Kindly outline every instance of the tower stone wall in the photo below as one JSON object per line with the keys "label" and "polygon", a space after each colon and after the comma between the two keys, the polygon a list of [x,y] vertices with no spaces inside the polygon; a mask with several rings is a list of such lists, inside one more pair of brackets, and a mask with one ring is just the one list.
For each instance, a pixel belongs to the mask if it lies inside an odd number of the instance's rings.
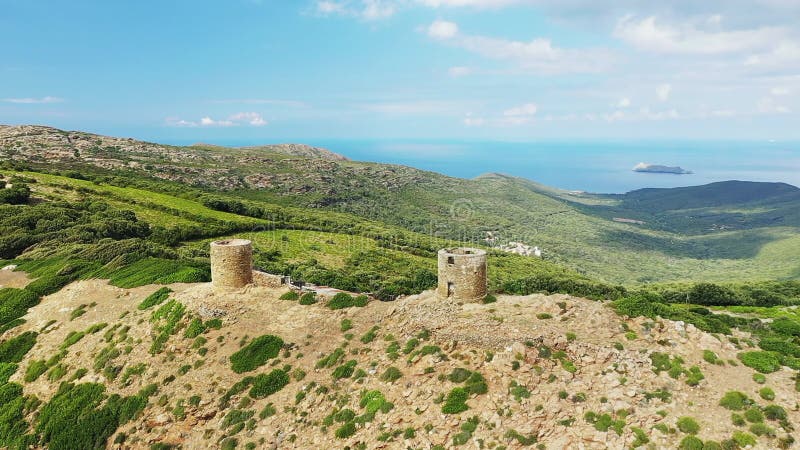
{"label": "tower stone wall", "polygon": [[486,297],[488,289],[487,276],[487,256],[484,250],[473,248],[451,248],[438,251],[438,279],[437,296],[463,302],[477,302]]}
{"label": "tower stone wall", "polygon": [[253,282],[253,266],[252,245],[251,241],[242,239],[229,239],[212,242],[210,246],[210,252],[212,284],[215,289],[239,289]]}

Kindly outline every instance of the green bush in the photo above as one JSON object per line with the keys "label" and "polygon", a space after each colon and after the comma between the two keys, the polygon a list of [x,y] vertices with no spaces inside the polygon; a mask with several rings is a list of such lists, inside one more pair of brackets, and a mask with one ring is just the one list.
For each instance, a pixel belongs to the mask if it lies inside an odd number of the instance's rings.
{"label": "green bush", "polygon": [[759,373],[754,373],[752,377],[753,381],[759,384],[763,384],[767,381],[765,376],[763,374]]}
{"label": "green bush", "polygon": [[189,339],[193,339],[203,333],[206,329],[202,321],[198,318],[193,318],[187,327],[184,333],[184,337]]}
{"label": "green bush", "polygon": [[36,343],[37,333],[29,331],[0,343],[0,363],[19,363],[33,346]]}
{"label": "green bush", "polygon": [[345,439],[350,437],[355,434],[356,430],[355,424],[352,422],[347,422],[335,431],[335,437],[341,439]]}
{"label": "green bush", "polygon": [[290,381],[289,375],[283,370],[276,369],[267,374],[260,374],[254,377],[252,381],[252,387],[249,392],[249,396],[256,399],[264,398],[277,392],[284,388]]}
{"label": "green bush", "polygon": [[791,336],[800,337],[800,321],[796,321],[785,317],[781,317],[773,320],[769,327],[775,332],[782,335],[787,335]]}
{"label": "green bush", "polygon": [[756,437],[751,434],[744,432],[738,431],[734,431],[733,435],[733,439],[737,445],[742,448],[749,446],[755,446],[757,443]]}
{"label": "green bush", "polygon": [[457,414],[469,409],[468,405],[465,403],[469,396],[468,390],[458,387],[451,390],[447,395],[444,403],[442,407],[442,412],[445,414]]}
{"label": "green bush", "polygon": [[762,399],[770,401],[775,399],[775,393],[772,389],[768,387],[764,387],[759,390],[759,394]]}
{"label": "green bush", "polygon": [[744,416],[747,421],[751,423],[759,423],[764,421],[764,415],[758,407],[753,407],[744,412]]}
{"label": "green bush", "polygon": [[683,438],[679,444],[679,450],[703,450],[704,445],[702,440],[694,436],[690,435]]}
{"label": "green bush", "polygon": [[356,360],[351,360],[346,363],[335,368],[331,376],[335,379],[350,378],[354,373],[357,362]]}
{"label": "green bush", "polygon": [[317,303],[316,296],[316,294],[312,292],[307,292],[301,296],[299,300],[299,304],[302,305],[311,305]]}
{"label": "green bush", "polygon": [[381,381],[392,383],[402,377],[402,372],[397,368],[393,366],[389,366],[386,370],[380,377]]}
{"label": "green bush", "polygon": [[764,407],[763,411],[765,416],[768,420],[778,421],[782,421],[787,419],[787,414],[784,408],[774,404]]}
{"label": "green bush", "polygon": [[335,294],[333,298],[329,301],[327,305],[329,309],[335,310],[347,308],[354,306],[353,303],[353,297],[345,292],[340,292]]}
{"label": "green bush", "polygon": [[681,432],[693,435],[699,433],[700,427],[696,420],[691,417],[687,416],[683,416],[678,419],[677,423],[677,427]]}
{"label": "green bush", "polygon": [[738,391],[728,391],[719,402],[719,405],[727,409],[735,411],[739,411],[743,410],[753,404],[754,402],[751,400],[744,394]]}
{"label": "green bush", "polygon": [[237,373],[241,373],[253,370],[265,364],[268,359],[275,358],[279,353],[284,343],[281,338],[273,335],[264,335],[253,339],[249,344],[230,356],[231,366],[232,370]]}
{"label": "green bush", "polygon": [[163,287],[158,290],[143,300],[138,306],[138,310],[144,310],[156,305],[160,304],[166,300],[172,292],[171,288]]}
{"label": "green bush", "polygon": [[24,377],[24,381],[27,383],[32,382],[39,378],[48,368],[48,366],[44,360],[35,360],[31,361],[26,370]]}
{"label": "green bush", "polygon": [[765,351],[750,351],[737,354],[740,361],[741,360],[744,365],[765,374],[774,372],[780,369],[781,365],[780,360],[773,353]]}
{"label": "green bush", "polygon": [[39,303],[39,296],[27,289],[4,288],[0,288],[0,325],[5,325],[23,316],[27,313],[28,309]]}
{"label": "green bush", "polygon": [[775,437],[775,429],[763,423],[755,423],[750,426],[749,431],[757,436],[764,436]]}
{"label": "green bush", "polygon": [[495,295],[489,294],[482,299],[482,303],[485,304],[497,303],[497,299]]}
{"label": "green bush", "polygon": [[295,291],[290,290],[279,297],[280,300],[297,301],[299,298],[299,294]]}

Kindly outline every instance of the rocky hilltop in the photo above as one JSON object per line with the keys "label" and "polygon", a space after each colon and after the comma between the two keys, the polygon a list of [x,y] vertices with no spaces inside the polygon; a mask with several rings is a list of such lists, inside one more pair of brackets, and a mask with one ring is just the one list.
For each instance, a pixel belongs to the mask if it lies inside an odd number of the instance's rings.
{"label": "rocky hilltop", "polygon": [[10,381],[24,385],[24,394],[48,403],[69,393],[58,388],[62,382],[105,385],[105,395],[147,395],[149,399],[110,435],[109,449],[200,448],[360,448],[364,449],[523,448],[577,449],[670,448],[706,441],[706,449],[724,441],[729,448],[776,448],[786,445],[800,417],[792,373],[787,367],[762,377],[737,361],[737,353],[748,346],[748,334],[712,335],[678,321],[622,318],[603,303],[562,295],[499,296],[494,304],[459,304],[444,301],[427,292],[391,303],[370,302],[363,307],[332,309],[328,299],[298,302],[285,288],[250,287],[221,295],[205,283],[120,289],[100,280],[79,281],[44,299],[24,316],[25,324],[3,334],[3,340],[35,332],[39,335]]}

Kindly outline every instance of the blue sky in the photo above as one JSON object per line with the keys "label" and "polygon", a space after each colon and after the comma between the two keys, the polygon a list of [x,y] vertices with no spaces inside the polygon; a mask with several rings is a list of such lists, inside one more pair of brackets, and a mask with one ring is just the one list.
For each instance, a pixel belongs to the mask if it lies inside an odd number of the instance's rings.
{"label": "blue sky", "polygon": [[579,0],[369,0],[85,1],[0,0],[0,124],[32,123],[149,139],[273,141],[330,138],[438,138],[519,140],[620,138],[759,139],[800,139],[800,2],[795,0],[619,1]]}

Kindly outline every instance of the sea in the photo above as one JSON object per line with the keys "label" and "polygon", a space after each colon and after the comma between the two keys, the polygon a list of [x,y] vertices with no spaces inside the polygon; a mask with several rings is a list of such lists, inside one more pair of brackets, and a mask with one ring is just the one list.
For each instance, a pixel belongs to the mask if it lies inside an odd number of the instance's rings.
{"label": "sea", "polygon": [[[522,142],[401,139],[395,140],[292,139],[279,142],[300,142],[329,149],[353,160],[400,164],[462,178],[471,178],[487,173],[499,173],[526,178],[542,184],[567,190],[600,193],[623,193],[641,188],[690,186],[728,180],[779,182],[800,186],[800,142],[772,141],[607,141],[568,142],[564,141]],[[631,170],[639,163],[681,167],[693,174],[642,173]],[[263,145],[263,141],[256,142],[228,140],[212,144],[232,146]],[[171,142],[186,145],[190,142]]]}

